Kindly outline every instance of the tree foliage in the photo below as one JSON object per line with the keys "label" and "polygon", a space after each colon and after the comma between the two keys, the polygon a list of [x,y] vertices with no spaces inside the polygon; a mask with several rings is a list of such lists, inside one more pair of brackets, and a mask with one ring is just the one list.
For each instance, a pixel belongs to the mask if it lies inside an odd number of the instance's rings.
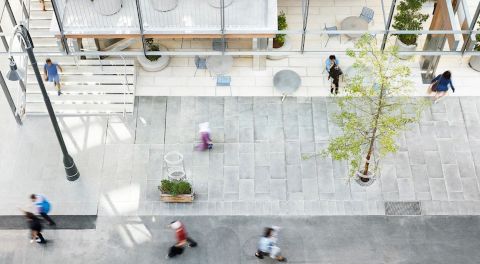
{"label": "tree foliage", "polygon": [[[397,7],[398,12],[394,17],[394,22],[392,26],[395,30],[421,30],[423,22],[424,22],[428,19],[429,15],[420,13],[422,6],[427,0],[402,0]],[[404,44],[409,45],[415,45],[417,40],[417,34],[399,34],[398,37]]]}
{"label": "tree foliage", "polygon": [[339,136],[330,140],[328,147],[322,154],[329,155],[335,160],[348,160],[350,168],[350,176],[354,175],[355,171],[360,171],[366,176],[370,170],[377,168],[375,164],[382,157],[391,152],[396,152],[398,147],[395,140],[399,133],[407,128],[408,124],[418,121],[422,109],[425,104],[426,100],[417,100],[408,96],[413,84],[410,80],[410,69],[402,64],[398,58],[396,48],[392,47],[382,52],[377,49],[375,42],[371,36],[365,35],[354,44],[357,51],[347,50],[347,55],[354,60],[353,69],[357,73],[353,76],[347,76],[345,91],[345,96],[339,97],[336,101],[339,107],[339,111],[333,114],[333,120],[343,133]]}

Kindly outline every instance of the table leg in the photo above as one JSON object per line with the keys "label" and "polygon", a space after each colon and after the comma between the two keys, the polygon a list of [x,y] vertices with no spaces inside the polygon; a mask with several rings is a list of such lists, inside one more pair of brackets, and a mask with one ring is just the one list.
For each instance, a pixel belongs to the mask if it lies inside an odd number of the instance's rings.
{"label": "table leg", "polygon": [[288,94],[284,93],[282,98],[281,101],[283,102],[285,99],[287,95]]}

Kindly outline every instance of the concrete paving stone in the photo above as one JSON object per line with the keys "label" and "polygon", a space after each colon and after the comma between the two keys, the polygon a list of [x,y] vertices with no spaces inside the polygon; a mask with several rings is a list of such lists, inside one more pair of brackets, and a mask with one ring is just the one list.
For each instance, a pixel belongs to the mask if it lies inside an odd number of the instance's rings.
{"label": "concrete paving stone", "polygon": [[450,192],[463,192],[461,180],[459,173],[459,169],[457,165],[449,164],[442,164],[443,168],[446,187],[447,191]]}
{"label": "concrete paving stone", "polygon": [[289,193],[292,192],[302,192],[303,188],[302,181],[300,166],[298,165],[287,165],[286,167],[287,187]]}
{"label": "concrete paving stone", "polygon": [[456,164],[456,160],[454,155],[452,155],[452,146],[454,146],[454,141],[452,140],[447,139],[447,140],[437,140],[438,148],[442,164]]}
{"label": "concrete paving stone", "polygon": [[338,200],[343,201],[352,199],[351,198],[351,196],[349,184],[348,185],[347,179],[335,179],[334,183],[335,187],[335,199]]}
{"label": "concrete paving stone", "polygon": [[[211,139],[213,143],[213,144],[224,143],[225,143],[225,132],[223,127],[211,127]],[[200,140],[198,140],[198,143],[200,143]]]}
{"label": "concrete paving stone", "polygon": [[300,141],[308,142],[312,142],[313,145],[314,139],[314,131],[313,127],[299,127],[299,135]]}
{"label": "concrete paving stone", "polygon": [[255,193],[269,193],[270,191],[270,176],[269,167],[267,166],[256,166],[255,169]]}
{"label": "concrete paving stone", "polygon": [[318,184],[319,192],[322,193],[329,193],[334,192],[335,188],[334,187],[334,179],[332,165],[330,160],[329,159],[320,161],[317,159],[317,172]]}
{"label": "concrete paving stone", "polygon": [[440,101],[436,104],[433,104],[430,106],[432,113],[446,113],[446,107],[444,101]]}
{"label": "concrete paving stone", "polygon": [[238,193],[239,183],[239,170],[238,166],[225,166],[224,169],[224,192],[227,193]]}
{"label": "concrete paving stone", "polygon": [[256,116],[254,119],[254,137],[255,141],[267,140],[268,138],[269,132],[267,124],[267,116]]}
{"label": "concrete paving stone", "polygon": [[304,194],[303,192],[292,192],[288,191],[289,186],[288,185],[288,181],[287,184],[287,200],[303,200],[305,199]]}
{"label": "concrete paving stone", "polygon": [[415,194],[416,200],[423,201],[428,201],[432,200],[432,198],[430,192],[416,192]]}
{"label": "concrete paving stone", "polygon": [[268,147],[269,149],[268,143],[264,142],[255,142],[254,151],[255,149],[255,165],[258,166],[268,166],[269,164],[269,152]]}
{"label": "concrete paving stone", "polygon": [[398,186],[399,192],[399,199],[405,201],[411,201],[415,200],[415,195],[413,182],[411,178],[403,178],[401,179],[397,179]]}
{"label": "concrete paving stone", "polygon": [[225,201],[238,201],[239,199],[239,193],[237,192],[235,193],[224,193],[224,197],[223,195]]}
{"label": "concrete paving stone", "polygon": [[285,151],[285,143],[283,142],[270,142],[268,145],[268,152],[272,153],[284,153]]}
{"label": "concrete paving stone", "polygon": [[304,179],[302,180],[303,188],[302,188],[305,200],[317,200],[319,199],[319,195],[318,184],[317,179],[313,178],[315,179]]}
{"label": "concrete paving stone", "polygon": [[315,178],[317,175],[316,164],[316,160],[313,158],[309,158],[311,159],[302,159],[300,163],[301,167],[301,174],[303,179],[310,178]]}
{"label": "concrete paving stone", "polygon": [[224,164],[227,166],[231,166],[238,165],[239,163],[239,150],[238,143],[225,143],[224,146]]}
{"label": "concrete paving stone", "polygon": [[270,182],[271,186],[270,191],[271,199],[276,200],[286,200],[286,180],[282,179],[271,179]]}
{"label": "concrete paving stone", "polygon": [[271,142],[284,142],[285,138],[284,131],[283,127],[267,127],[267,139]]}
{"label": "concrete paving stone", "polygon": [[302,141],[300,143],[300,150],[302,154],[305,153],[315,153],[315,144],[311,143],[313,142],[308,142]]}
{"label": "concrete paving stone", "polygon": [[334,192],[330,193],[321,193],[320,191],[319,195],[319,199],[322,200],[335,200],[336,198],[336,196]]}
{"label": "concrete paving stone", "polygon": [[209,166],[209,162],[210,158],[209,152],[199,151],[195,151],[192,153],[193,161],[193,165],[196,166]]}
{"label": "concrete paving stone", "polygon": [[432,200],[443,201],[449,200],[448,199],[448,197],[444,179],[435,178],[431,178],[429,179],[430,185],[430,192],[432,196]]}
{"label": "concrete paving stone", "polygon": [[366,193],[366,199],[369,200],[382,200],[381,184],[379,181],[375,181],[374,183],[366,188],[365,187]]}
{"label": "concrete paving stone", "polygon": [[283,125],[283,119],[282,108],[281,104],[269,104],[267,105],[268,125],[270,127],[282,127]]}
{"label": "concrete paving stone", "polygon": [[424,151],[434,151],[438,150],[435,138],[436,132],[435,133],[435,128],[433,124],[429,124],[427,125],[421,124],[420,127],[421,137],[417,140],[422,144]]}
{"label": "concrete paving stone", "polygon": [[452,139],[454,143],[453,147],[455,151],[466,151],[470,150],[470,144],[465,126],[463,123],[462,124],[456,125],[451,125],[451,129]]}
{"label": "concrete paving stone", "polygon": [[312,115],[312,111],[311,104],[298,104],[298,123],[300,127],[311,127],[313,126]]}
{"label": "concrete paving stone", "polygon": [[476,201],[480,200],[480,195],[477,178],[473,177],[471,178],[461,178],[463,194],[464,194],[464,199],[470,201]]}
{"label": "concrete paving stone", "polygon": [[451,138],[449,122],[447,121],[438,121],[434,123],[436,124],[435,125],[436,137],[439,139],[446,139]]}
{"label": "concrete paving stone", "polygon": [[447,192],[449,202],[450,201],[464,201],[464,196],[463,192]]}
{"label": "concrete paving stone", "polygon": [[249,200],[253,200],[255,196],[254,185],[254,180],[252,179],[240,179],[239,182],[239,199],[242,201]]}
{"label": "concrete paving stone", "polygon": [[224,164],[223,160],[224,158],[224,154],[222,153],[216,153],[210,152],[209,154],[210,158],[209,163],[209,172],[208,177],[211,178],[223,178],[224,169]]}
{"label": "concrete paving stone", "polygon": [[333,160],[332,162],[333,168],[333,172],[334,178],[343,178],[348,177],[348,171],[347,164],[345,161],[341,161]]}
{"label": "concrete paving stone", "polygon": [[399,152],[408,151],[407,144],[405,137],[404,132],[400,132],[396,138],[395,139],[396,144]]}
{"label": "concrete paving stone", "polygon": [[249,110],[244,110],[239,112],[238,121],[239,119],[239,128],[253,128],[254,126],[254,118],[253,109],[247,109]]}
{"label": "concrete paving stone", "polygon": [[242,143],[240,144],[239,145],[239,153],[249,153],[253,154],[254,152],[254,143]]}
{"label": "concrete paving stone", "polygon": [[225,120],[224,127],[224,139],[225,143],[235,143],[239,142],[239,126],[238,117],[229,117],[229,118]]}
{"label": "concrete paving stone", "polygon": [[443,178],[443,172],[441,164],[441,159],[438,151],[425,151],[425,157],[427,168],[428,177],[431,178]]}
{"label": "concrete paving stone", "polygon": [[432,113],[432,117],[433,121],[437,122],[440,121],[448,121],[448,116],[444,113]]}
{"label": "concrete paving stone", "polygon": [[304,201],[302,200],[289,200],[291,201],[287,201],[288,211],[289,214],[292,215],[301,215],[305,214],[304,205]]}
{"label": "concrete paving stone", "polygon": [[285,155],[284,153],[271,153],[269,154],[269,158],[270,164],[269,162],[270,170],[270,175],[272,179],[284,179],[286,178]]}
{"label": "concrete paving stone", "polygon": [[395,166],[389,164],[385,164],[380,167],[380,179],[382,188],[382,192],[398,192],[398,187]]}
{"label": "concrete paving stone", "polygon": [[386,201],[399,201],[399,192],[382,192],[383,200]]}
{"label": "concrete paving stone", "polygon": [[398,151],[395,156],[395,160],[396,174],[398,178],[410,178],[412,177],[409,160],[408,153],[407,151]]}
{"label": "concrete paving stone", "polygon": [[238,97],[225,97],[224,102],[224,115],[227,117],[233,116],[237,116],[238,114]]}
{"label": "concrete paving stone", "polygon": [[301,159],[300,148],[300,143],[297,141],[288,141],[286,142],[285,143],[285,153],[286,163],[287,165],[294,164],[299,164]]}
{"label": "concrete paving stone", "polygon": [[471,152],[463,151],[461,152],[457,151],[456,153],[455,151],[455,156],[458,166],[460,172],[460,176],[463,178],[468,178],[477,176],[476,175],[475,168]]}
{"label": "concrete paving stone", "polygon": [[208,180],[208,197],[209,201],[221,201],[223,198],[223,193],[224,183],[223,179],[211,179],[213,180]]}
{"label": "concrete paving stone", "polygon": [[427,173],[427,170],[426,165],[411,165],[412,176],[415,192],[428,192],[430,191]]}
{"label": "concrete paving stone", "polygon": [[240,179],[253,179],[254,177],[255,172],[254,167],[255,169],[255,163],[254,154],[252,153],[240,153],[239,156],[239,173]]}
{"label": "concrete paving stone", "polygon": [[351,195],[351,200],[354,201],[365,201],[367,200],[367,196],[366,192],[353,192],[352,190]]}
{"label": "concrete paving stone", "polygon": [[297,124],[286,123],[286,121],[283,122],[285,122],[284,131],[285,140],[299,140],[299,129]]}
{"label": "concrete paving stone", "polygon": [[410,143],[407,139],[407,146],[409,161],[410,164],[425,164],[425,160],[423,148],[421,144],[418,144],[417,139],[411,142]]}

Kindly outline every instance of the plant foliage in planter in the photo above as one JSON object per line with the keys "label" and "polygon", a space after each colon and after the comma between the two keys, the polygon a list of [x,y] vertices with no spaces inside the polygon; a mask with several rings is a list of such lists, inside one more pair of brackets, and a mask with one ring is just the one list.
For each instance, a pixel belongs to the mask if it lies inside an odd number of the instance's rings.
{"label": "plant foliage in planter", "polygon": [[[480,51],[480,34],[476,34],[475,38],[476,40],[476,42],[474,46],[474,50],[476,51]],[[480,27],[480,21],[479,21],[477,23]],[[477,30],[480,30],[480,28],[477,28]]]}
{"label": "plant foliage in planter", "polygon": [[[146,38],[145,41],[148,51],[158,51],[160,50],[160,46],[156,43],[154,43],[154,39],[152,38]],[[146,55],[146,58],[151,61],[156,61],[162,56],[160,55]]]}
{"label": "plant foliage in planter", "polygon": [[[277,18],[278,24],[278,30],[285,30],[289,27],[288,26],[286,19],[286,14],[283,12],[285,11],[281,11]],[[277,34],[273,40],[273,47],[275,48],[279,48],[283,46],[285,42],[285,39],[286,35],[284,34]]]}
{"label": "plant foliage in planter", "polygon": [[[392,27],[397,30],[421,30],[423,22],[424,22],[428,19],[429,15],[420,13],[422,6],[427,0],[402,0],[397,7],[398,13],[394,17],[394,22]],[[400,41],[406,45],[415,45],[417,41],[417,34],[396,34]]]}
{"label": "plant foliage in planter", "polygon": [[186,181],[181,181],[169,180],[165,179],[161,181],[161,185],[158,187],[160,191],[164,194],[167,194],[175,196],[185,194],[192,194],[192,188],[190,183]]}
{"label": "plant foliage in planter", "polygon": [[427,103],[427,99],[416,99],[411,97],[409,92],[413,85],[410,76],[410,69],[398,60],[396,47],[389,47],[383,52],[378,49],[373,38],[369,35],[365,35],[354,44],[356,52],[351,49],[347,50],[347,55],[354,60],[353,66],[358,74],[351,76],[346,80],[345,96],[335,99],[340,109],[333,116],[334,123],[344,132],[339,136],[331,139],[328,146],[323,152],[323,156],[330,156],[335,160],[345,160],[349,162],[350,176],[354,178],[358,171],[362,175],[369,175],[379,167],[373,166],[379,159],[387,154],[396,152],[398,147],[395,140],[401,131],[407,130],[409,124],[417,122],[424,107]]}

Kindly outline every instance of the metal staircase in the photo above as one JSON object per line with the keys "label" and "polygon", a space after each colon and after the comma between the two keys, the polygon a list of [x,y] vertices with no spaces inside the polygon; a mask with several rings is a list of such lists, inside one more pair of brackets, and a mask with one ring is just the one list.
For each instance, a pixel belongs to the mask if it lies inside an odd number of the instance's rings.
{"label": "metal staircase", "polygon": [[[76,115],[91,114],[119,114],[132,113],[134,106],[135,76],[135,66],[133,60],[121,58],[109,58],[103,59],[97,58],[81,60],[74,56],[51,56],[52,61],[59,64],[64,70],[60,75],[63,95],[58,96],[53,83],[44,82],[56,114]],[[30,13],[29,28],[36,52],[59,52],[58,40],[50,30],[53,16],[51,1],[45,0],[47,11],[43,11],[39,1],[30,1]],[[28,65],[26,85],[26,103],[25,110],[26,114],[48,114],[32,68]],[[37,55],[37,59],[40,70],[43,74],[43,65],[47,57]]]}

